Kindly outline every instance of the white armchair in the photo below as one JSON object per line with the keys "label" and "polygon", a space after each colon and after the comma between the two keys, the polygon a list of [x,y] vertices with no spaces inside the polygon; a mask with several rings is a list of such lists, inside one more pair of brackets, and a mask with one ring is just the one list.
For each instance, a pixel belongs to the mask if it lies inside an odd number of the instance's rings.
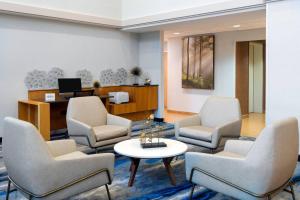
{"label": "white armchair", "polygon": [[4,123],[3,151],[4,163],[7,169],[9,179],[6,199],[9,200],[10,186],[12,182],[16,187],[21,192],[29,199],[42,199],[44,200],[65,199],[101,186],[105,185],[109,200],[110,196],[107,184],[111,183],[114,171],[114,154],[109,153],[92,155],[87,155],[76,150],[76,145],[74,140],[64,140],[45,142],[34,126],[30,123],[12,118],[5,118]]}
{"label": "white armchair", "polygon": [[[186,178],[194,184],[200,185],[218,192],[226,194],[239,199],[245,199],[249,200],[256,199],[270,199],[280,191],[284,189],[289,192],[293,195],[293,199],[295,200],[294,192],[290,180],[296,167],[298,156],[298,123],[296,118],[289,118],[265,128],[255,142],[249,141],[227,141],[224,151],[213,155],[209,154],[188,152],[185,156],[186,164]],[[195,185],[194,185],[191,192],[191,200],[195,186]],[[285,189],[289,185],[290,190]]]}
{"label": "white armchair", "polygon": [[220,145],[224,145],[225,140],[229,138],[237,138],[240,136],[241,126],[242,121],[241,116],[240,105],[238,99],[234,98],[222,97],[209,97],[203,106],[199,114],[186,118],[175,123],[175,133],[177,140],[195,145],[202,146],[213,150],[217,149]]}
{"label": "white armchair", "polygon": [[102,148],[108,147],[118,142],[125,140],[129,138],[131,133],[131,120],[126,119],[121,117],[112,115],[108,113],[105,107],[99,98],[100,97],[93,96],[89,97],[85,97],[71,98],[68,105],[67,114],[67,124],[69,136],[74,139],[77,143],[88,146],[93,149],[98,150]]}

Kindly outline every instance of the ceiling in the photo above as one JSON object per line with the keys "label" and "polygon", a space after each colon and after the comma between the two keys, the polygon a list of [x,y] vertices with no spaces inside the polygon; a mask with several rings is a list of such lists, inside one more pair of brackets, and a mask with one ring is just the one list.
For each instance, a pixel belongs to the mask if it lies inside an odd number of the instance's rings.
{"label": "ceiling", "polygon": [[[182,36],[199,34],[212,33],[229,31],[244,30],[262,28],[266,28],[266,13],[264,9],[262,10],[233,14],[221,16],[213,17],[192,21],[186,22],[182,22],[174,24],[164,25],[160,27],[160,30],[164,31],[165,40],[168,40],[169,38]],[[241,25],[237,28],[232,27],[235,25]],[[173,33],[181,33],[176,35]]]}

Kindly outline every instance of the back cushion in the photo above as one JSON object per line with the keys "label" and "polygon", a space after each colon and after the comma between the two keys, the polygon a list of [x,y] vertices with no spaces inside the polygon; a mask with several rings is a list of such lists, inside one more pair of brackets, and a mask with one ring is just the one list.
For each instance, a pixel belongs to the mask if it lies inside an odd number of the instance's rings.
{"label": "back cushion", "polygon": [[83,97],[71,98],[68,105],[67,118],[71,118],[79,121],[89,125],[90,126],[97,126],[106,125],[107,121],[107,111],[105,107],[101,101],[99,97],[93,96],[89,97]]}
{"label": "back cushion", "polygon": [[52,162],[52,157],[44,140],[40,134],[34,126],[30,123],[15,119],[7,117],[4,121],[3,149],[4,162],[6,166],[9,176],[18,184],[30,191],[33,191],[35,182],[33,174],[39,169],[43,168]]}
{"label": "back cushion", "polygon": [[203,106],[200,113],[201,123],[204,126],[214,128],[236,120],[240,120],[241,118],[240,106],[239,102],[236,98],[222,97],[209,97]]}

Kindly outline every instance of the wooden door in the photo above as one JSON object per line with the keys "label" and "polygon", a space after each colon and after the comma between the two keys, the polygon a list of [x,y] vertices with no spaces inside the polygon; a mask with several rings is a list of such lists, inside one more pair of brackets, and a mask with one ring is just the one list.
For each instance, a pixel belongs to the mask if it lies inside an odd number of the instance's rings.
{"label": "wooden door", "polygon": [[236,98],[238,98],[240,102],[241,109],[242,115],[246,115],[249,114],[249,42],[237,42],[236,45]]}

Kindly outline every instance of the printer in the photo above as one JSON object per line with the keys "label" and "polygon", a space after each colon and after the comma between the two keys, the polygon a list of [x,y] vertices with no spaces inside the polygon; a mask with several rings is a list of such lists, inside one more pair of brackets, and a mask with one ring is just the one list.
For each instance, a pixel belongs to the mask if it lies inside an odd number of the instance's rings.
{"label": "printer", "polygon": [[125,103],[129,102],[129,96],[128,92],[108,92],[109,98],[110,103],[121,104],[121,103]]}

